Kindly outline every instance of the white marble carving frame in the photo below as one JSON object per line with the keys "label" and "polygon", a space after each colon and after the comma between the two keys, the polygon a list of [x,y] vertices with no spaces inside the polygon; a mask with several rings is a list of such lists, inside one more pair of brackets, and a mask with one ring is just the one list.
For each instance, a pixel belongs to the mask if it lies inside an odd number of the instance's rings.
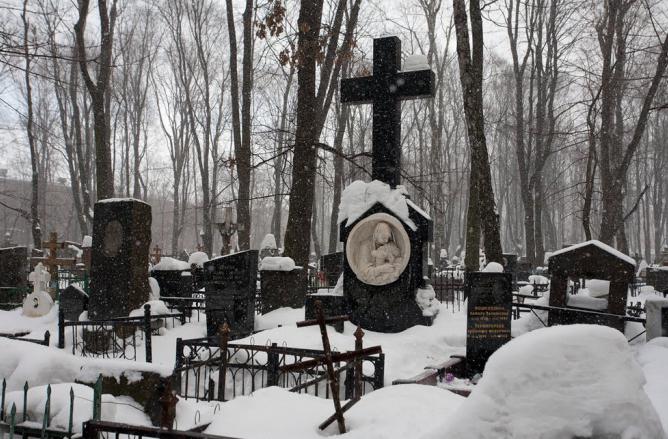
{"label": "white marble carving frame", "polygon": [[[379,286],[390,284],[398,279],[405,270],[410,259],[411,251],[411,246],[410,239],[402,223],[395,217],[386,213],[375,213],[359,221],[352,229],[348,235],[346,242],[346,258],[349,265],[359,280],[367,284]],[[368,257],[365,252],[360,250],[363,244],[369,246],[373,241],[373,235],[377,225],[382,222],[387,223],[390,227],[393,239],[400,251],[400,261],[395,264],[397,268],[395,275],[392,275],[390,279],[377,280],[368,278],[365,274],[364,269],[367,264],[359,259]]]}

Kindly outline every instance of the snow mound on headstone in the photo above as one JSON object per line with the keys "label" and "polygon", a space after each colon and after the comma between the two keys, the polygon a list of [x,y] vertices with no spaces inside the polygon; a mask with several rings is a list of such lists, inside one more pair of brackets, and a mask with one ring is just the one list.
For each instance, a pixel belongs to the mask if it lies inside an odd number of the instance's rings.
{"label": "snow mound on headstone", "polygon": [[387,184],[377,180],[368,183],[358,180],[353,182],[343,190],[338,218],[338,223],[352,224],[375,204],[380,203],[388,209],[413,230],[417,229],[414,223],[409,217],[409,211],[406,197],[407,193],[406,189],[402,186],[398,186],[394,190]]}
{"label": "snow mound on headstone", "polygon": [[531,438],[556,439],[578,437],[598,437],[632,439],[665,437],[658,415],[643,389],[645,378],[641,369],[634,359],[626,339],[620,332],[604,326],[590,325],[569,325],[539,329],[512,340],[492,355],[487,364],[481,381],[453,418],[456,422],[447,424],[440,437],[465,438]]}
{"label": "snow mound on headstone", "polygon": [[491,273],[503,273],[504,270],[502,265],[500,263],[494,262],[489,262],[482,271],[484,272]]}
{"label": "snow mound on headstone", "polygon": [[270,233],[265,235],[260,245],[260,249],[276,249],[277,247],[275,236]]}
{"label": "snow mound on headstone", "polygon": [[293,259],[289,257],[265,257],[261,262],[260,271],[293,271],[296,267],[295,263]]}
{"label": "snow mound on headstone", "polygon": [[186,270],[190,269],[190,264],[187,262],[181,261],[177,259],[169,257],[161,257],[160,262],[153,266],[152,271],[163,271],[182,270]]}
{"label": "snow mound on headstone", "polygon": [[189,256],[188,263],[190,265],[194,264],[196,265],[200,268],[202,268],[204,263],[209,261],[209,259],[208,255],[204,252],[194,252]]}
{"label": "snow mound on headstone", "polygon": [[92,236],[88,235],[84,235],[82,241],[82,248],[88,248],[92,247]]}

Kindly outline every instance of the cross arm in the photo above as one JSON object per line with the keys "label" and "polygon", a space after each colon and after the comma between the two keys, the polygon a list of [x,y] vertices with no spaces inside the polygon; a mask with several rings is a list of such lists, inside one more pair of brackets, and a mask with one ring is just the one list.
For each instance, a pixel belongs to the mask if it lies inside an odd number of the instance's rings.
{"label": "cross arm", "polygon": [[341,80],[340,94],[342,103],[359,104],[372,103],[373,101],[375,89],[374,78],[370,76],[364,76],[366,77],[349,78]]}
{"label": "cross arm", "polygon": [[399,72],[397,75],[397,90],[396,94],[401,99],[412,99],[419,98],[434,97],[436,85],[435,75],[432,70],[418,70],[420,71]]}

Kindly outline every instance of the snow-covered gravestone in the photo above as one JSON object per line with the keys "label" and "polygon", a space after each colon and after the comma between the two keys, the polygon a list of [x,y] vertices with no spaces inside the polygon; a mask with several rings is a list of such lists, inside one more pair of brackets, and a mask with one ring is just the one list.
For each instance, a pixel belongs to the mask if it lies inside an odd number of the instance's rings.
{"label": "snow-covered gravestone", "polygon": [[431,310],[422,309],[423,300],[417,301],[418,288],[426,287],[425,279],[428,274],[428,243],[432,241],[433,224],[429,216],[410,201],[400,184],[401,160],[401,100],[433,97],[435,89],[435,75],[424,62],[413,57],[403,71],[399,71],[401,64],[401,41],[396,37],[373,39],[373,76],[345,79],[341,83],[341,102],[351,104],[373,104],[372,149],[372,182],[367,184],[360,181],[354,182],[344,191],[339,215],[340,239],[344,244],[344,294],[351,321],[369,330],[384,332],[398,332],[418,324],[431,324],[433,317]]}
{"label": "snow-covered gravestone", "polygon": [[42,263],[38,263],[35,267],[33,272],[29,274],[28,279],[33,285],[33,290],[25,299],[23,303],[23,314],[30,317],[39,317],[47,314],[51,309],[53,305],[53,301],[48,292],[49,284],[51,276]]}
{"label": "snow-covered gravestone", "polygon": [[392,189],[386,184],[379,181],[368,183],[356,181],[345,189],[342,198],[339,220],[340,226],[340,238],[344,243],[344,297],[351,321],[367,329],[380,332],[399,332],[418,324],[431,325],[434,315],[430,304],[428,311],[423,308],[424,301],[416,296],[426,287],[428,245],[431,240],[433,225],[429,216],[407,199],[403,187]]}
{"label": "snow-covered gravestone", "polygon": [[275,237],[273,234],[266,234],[263,239],[260,246],[259,256],[261,260],[267,257],[273,257],[278,256],[278,250]]}
{"label": "snow-covered gravestone", "polygon": [[142,201],[133,199],[107,199],[96,202],[94,209],[94,218],[90,278],[89,317],[92,321],[116,317],[128,316],[130,312],[147,302],[150,292],[147,266],[149,259],[149,247],[151,240],[151,206]]}
{"label": "snow-covered gravestone", "polygon": [[[548,326],[581,323],[606,325],[624,332],[628,290],[628,286],[635,276],[635,262],[632,258],[597,240],[591,240],[553,252],[549,259],[549,271],[551,275],[549,305],[558,309],[549,311],[548,320]],[[567,294],[568,280],[597,279],[609,282],[608,293],[604,298],[607,302],[600,306],[596,306],[596,312],[582,312],[583,298],[588,302],[594,303],[591,297],[573,296]],[[574,298],[580,299],[575,303]]]}
{"label": "snow-covered gravestone", "polygon": [[303,268],[295,265],[294,259],[287,257],[279,257],[267,256],[260,261],[261,295],[261,313],[265,314],[273,310],[283,307],[299,308],[304,306],[305,297],[298,295],[300,278],[303,274]]}

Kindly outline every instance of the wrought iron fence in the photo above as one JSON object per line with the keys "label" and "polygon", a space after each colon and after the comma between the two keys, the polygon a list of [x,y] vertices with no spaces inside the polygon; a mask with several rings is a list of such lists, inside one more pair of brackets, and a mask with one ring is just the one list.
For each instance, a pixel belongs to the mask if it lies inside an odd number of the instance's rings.
{"label": "wrought iron fence", "polygon": [[113,438],[117,439],[120,437],[131,439],[151,438],[172,439],[235,439],[235,438],[224,436],[219,436],[191,431],[167,430],[155,427],[139,426],[101,421],[87,421],[83,427],[82,439],[108,439]]}
{"label": "wrought iron fence", "polygon": [[447,269],[435,274],[432,279],[432,286],[435,292],[436,298],[443,303],[454,312],[457,311],[461,311],[464,299],[464,283],[462,271]]}
{"label": "wrought iron fence", "polygon": [[[66,438],[70,439],[77,434],[74,424],[75,394],[72,387],[68,395],[68,423],[66,428],[52,425],[51,412],[51,403],[52,393],[51,384],[46,387],[46,398],[44,409],[39,416],[27,409],[32,406],[29,401],[30,384],[26,381],[21,391],[13,392],[7,392],[7,380],[3,378],[0,396],[0,438],[8,433],[9,439],[20,438],[24,439],[31,438],[56,438],[61,439]],[[93,408],[90,419],[99,420],[101,412],[101,376],[93,387]],[[19,393],[23,393],[17,399],[10,393]],[[20,404],[17,409],[17,402]]]}
{"label": "wrought iron fence", "polygon": [[197,293],[190,297],[160,297],[160,301],[164,301],[170,311],[179,313],[182,315],[181,324],[203,321],[206,308],[204,294]]}
{"label": "wrought iron fence", "polygon": [[158,332],[161,327],[171,320],[173,327],[176,321],[181,322],[184,318],[182,313],[176,313],[157,315],[151,315],[150,307],[147,303],[144,307],[144,315],[136,317],[127,317],[90,321],[66,321],[62,309],[59,313],[58,334],[58,347],[64,350],[66,343],[66,328],[71,326],[70,337],[72,354],[88,357],[119,358],[131,360],[137,360],[137,352],[143,340],[145,351],[145,362],[152,362],[152,348],[151,335]]}
{"label": "wrought iron fence", "polygon": [[38,339],[22,338],[25,336],[30,334],[30,332],[21,332],[9,334],[5,333],[0,333],[0,337],[7,338],[15,340],[28,342],[37,344],[45,346],[49,346],[50,340],[50,331],[45,331],[43,339]]}
{"label": "wrought iron fence", "polygon": [[[304,371],[292,372],[280,371],[283,366],[324,356],[324,351],[280,346],[275,343],[267,346],[248,344],[229,343],[223,362],[221,358],[217,337],[186,340],[177,339],[176,360],[174,374],[179,395],[187,399],[226,401],[271,386],[279,386],[295,392],[306,393],[327,398],[331,397],[327,384],[325,365],[320,365]],[[384,354],[363,358],[362,378],[364,394],[384,386]],[[343,379],[339,380],[342,399],[350,399],[354,390],[354,362],[338,364]]]}

